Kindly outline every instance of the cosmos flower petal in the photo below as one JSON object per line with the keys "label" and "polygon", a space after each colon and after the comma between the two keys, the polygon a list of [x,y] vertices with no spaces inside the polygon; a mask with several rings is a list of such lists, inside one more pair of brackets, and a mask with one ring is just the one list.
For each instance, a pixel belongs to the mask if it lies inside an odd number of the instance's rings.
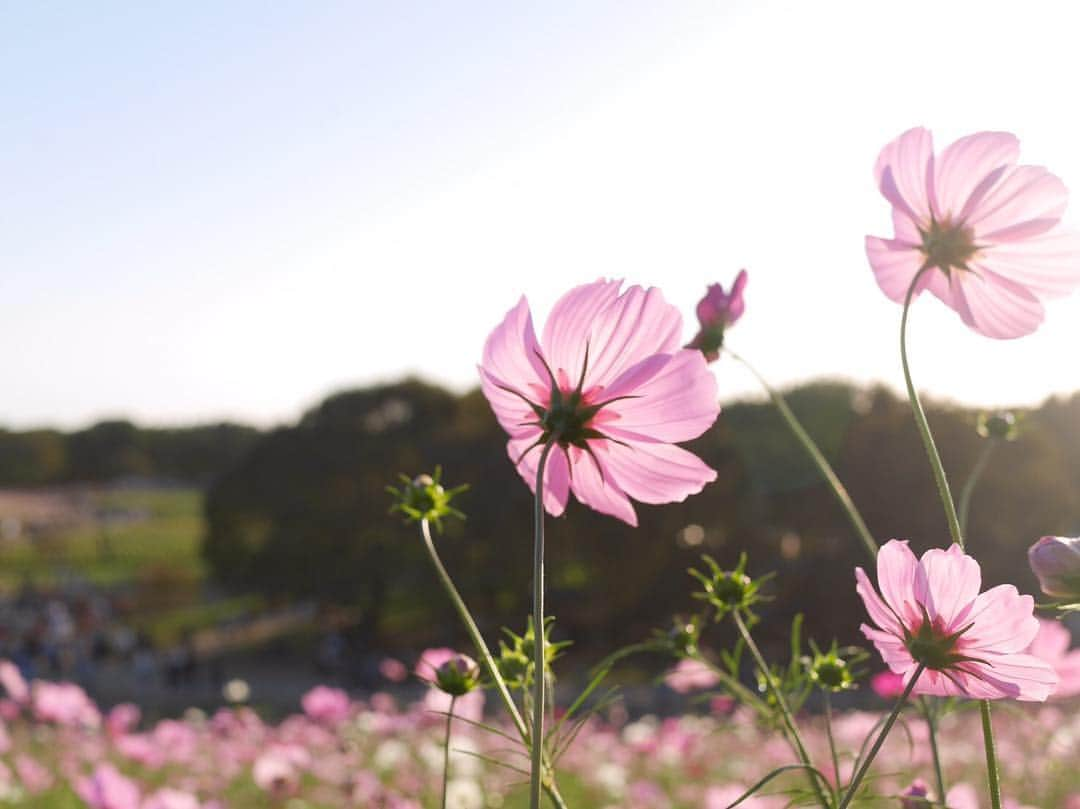
{"label": "cosmos flower petal", "polygon": [[547,375],[539,356],[539,344],[536,338],[527,301],[523,296],[485,341],[480,368],[481,383],[484,394],[490,403],[501,426],[513,435],[520,432],[520,423],[537,417],[525,400],[535,400],[539,391],[548,388]]}
{"label": "cosmos flower petal", "polygon": [[1080,282],[1080,232],[1060,228],[1054,231],[1020,241],[995,244],[993,251],[987,251],[979,262],[998,275],[1021,285],[1044,297],[1058,297],[1070,293]]}
{"label": "cosmos flower petal", "polygon": [[891,540],[880,549],[877,559],[878,586],[885,603],[902,619],[906,620],[910,615],[913,598],[915,575],[918,564],[918,560],[910,549],[906,540]]}
{"label": "cosmos flower petal", "polygon": [[681,349],[674,356],[655,355],[628,369],[608,388],[604,390],[601,398],[625,396],[631,397],[619,402],[609,418],[602,410],[597,424],[604,433],[627,440],[642,436],[665,442],[682,442],[698,437],[714,423],[720,411],[718,390],[715,378],[708,370],[705,358],[700,351]]}
{"label": "cosmos flower petal", "polygon": [[1013,238],[1018,238],[1022,232],[1021,228],[1026,222],[1049,223],[1037,225],[1036,235],[1052,227],[1061,217],[1067,204],[1067,190],[1062,181],[1043,167],[1035,166],[1017,166],[1005,174],[979,201],[964,219],[966,225],[974,229],[977,244],[996,241],[995,235],[1015,231]]}
{"label": "cosmos flower petal", "polygon": [[958,630],[956,617],[965,615],[969,606],[978,597],[981,584],[981,575],[978,562],[963,552],[959,545],[954,544],[947,550],[937,548],[926,551],[917,567],[914,581],[916,596],[925,603],[931,617],[941,619],[950,631]]}
{"label": "cosmos flower petal", "polygon": [[974,206],[1004,171],[1018,162],[1020,154],[1019,140],[1013,134],[1005,132],[979,132],[961,138],[948,146],[934,162],[934,211],[939,220],[955,214],[962,218],[969,210],[969,206]]}
{"label": "cosmos flower petal", "polygon": [[[545,468],[544,503],[546,511],[553,516],[560,516],[564,511],[568,500],[569,488],[569,471],[566,454],[561,448],[555,447],[550,454]],[[541,434],[537,429],[533,434],[511,439],[508,443],[508,455],[514,463],[521,459],[517,466],[519,472],[534,494],[537,469],[541,452],[541,447],[530,448]]]}
{"label": "cosmos flower petal", "polygon": [[874,644],[886,665],[896,673],[903,673],[912,664],[912,659],[902,639],[894,634],[876,629],[863,623],[860,628],[865,637]]}
{"label": "cosmos flower petal", "polygon": [[1044,307],[1037,297],[1023,286],[998,275],[982,264],[972,264],[972,272],[957,276],[952,286],[955,294],[952,299],[961,319],[974,330],[985,336],[997,339],[1014,339],[1034,332],[1044,319]]}
{"label": "cosmos flower petal", "polygon": [[596,511],[613,516],[633,526],[638,526],[637,515],[627,495],[617,484],[604,464],[602,451],[595,453],[595,457],[589,457],[585,451],[572,446],[569,450],[574,471],[571,487],[578,500]]}
{"label": "cosmos flower petal", "polygon": [[672,354],[678,350],[682,331],[682,318],[679,310],[666,302],[659,289],[632,286],[595,318],[590,337],[589,367],[584,389],[615,379],[645,357],[657,354]]}
{"label": "cosmos flower petal", "polygon": [[680,502],[690,495],[700,492],[706,484],[716,479],[716,472],[695,455],[673,444],[636,442],[627,445],[610,441],[597,443],[594,450],[607,474],[620,490],[636,500],[653,504]]}
{"label": "cosmos flower petal", "polygon": [[594,330],[600,317],[618,297],[622,281],[600,280],[576,287],[565,294],[556,302],[545,323],[542,339],[543,350],[553,372],[563,371],[572,385],[576,383],[583,367],[587,348],[594,353],[601,347],[592,340]]}
{"label": "cosmos flower petal", "polygon": [[882,600],[875,590],[863,568],[857,567],[855,571],[856,579],[856,591],[863,601],[868,613],[877,627],[898,637],[902,635],[903,629],[893,614]]}
{"label": "cosmos flower petal", "polygon": [[1033,616],[1034,600],[1030,595],[1020,595],[1013,585],[1006,584],[996,586],[977,596],[968,611],[960,616],[961,622],[973,624],[962,638],[962,647],[974,657],[987,650],[1005,653],[1022,651],[1027,648],[1038,632],[1038,620]]}
{"label": "cosmos flower petal", "polygon": [[1046,662],[1031,655],[1015,654],[987,656],[985,663],[972,664],[971,668],[975,677],[991,689],[997,690],[997,694],[975,693],[974,696],[985,698],[1007,697],[1024,701],[1045,701],[1054,691],[1058,683],[1058,676]]}
{"label": "cosmos flower petal", "polygon": [[928,223],[931,214],[929,188],[932,177],[933,155],[932,137],[929,131],[921,127],[909,129],[883,148],[876,163],[874,173],[881,192],[894,206],[902,211],[915,223]]}
{"label": "cosmos flower petal", "polygon": [[868,235],[865,239],[866,253],[879,286],[886,296],[898,303],[903,303],[908,289],[923,263],[924,257],[917,249],[901,241],[884,239]]}

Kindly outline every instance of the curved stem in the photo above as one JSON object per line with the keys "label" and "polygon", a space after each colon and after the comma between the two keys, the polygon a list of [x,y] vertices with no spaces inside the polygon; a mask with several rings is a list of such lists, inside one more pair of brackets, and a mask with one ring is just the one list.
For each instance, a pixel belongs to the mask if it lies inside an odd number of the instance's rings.
{"label": "curved stem", "polygon": [[476,650],[515,726],[524,741],[528,736],[528,729],[483,637],[466,605],[445,568],[435,548],[430,531],[430,527],[427,520],[422,520],[420,524],[422,533],[429,556],[443,586],[466,628]]}
{"label": "curved stem", "polygon": [[912,381],[907,354],[906,337],[908,317],[915,290],[924,273],[931,269],[931,265],[924,265],[916,274],[906,293],[903,309],[900,333],[900,346],[902,366],[908,395],[918,430],[928,456],[931,468],[945,512],[952,541],[964,549],[964,542],[959,520],[941,459],[928,424],[920,399]]}
{"label": "curved stem", "polygon": [[958,519],[962,535],[966,536],[971,497],[981,477],[996,446],[996,441],[992,439],[985,443],[961,491],[958,507]]}
{"label": "curved stem", "polygon": [[447,791],[449,779],[451,726],[457,696],[451,696],[451,700],[446,719],[446,729],[444,743],[443,777],[442,792],[441,809],[446,809],[447,805]]}
{"label": "curved stem", "polygon": [[688,655],[688,659],[694,660],[704,665],[719,678],[720,683],[730,690],[734,696],[745,704],[764,716],[769,714],[768,708],[756,694],[741,683],[727,671],[721,668],[706,658],[701,653],[694,655]]}
{"label": "curved stem", "polygon": [[825,721],[826,733],[830,751],[833,767],[835,796],[834,800],[838,802],[841,788],[841,779],[838,755],[832,730],[832,720],[831,697],[829,691],[824,691],[825,713]]}
{"label": "curved stem", "polygon": [[544,445],[538,462],[534,506],[533,610],[534,648],[534,672],[533,717],[531,729],[530,809],[539,809],[542,780],[543,758],[546,665],[545,648],[546,636],[544,618],[544,519],[543,486],[545,469],[549,455],[555,445],[552,441]]}
{"label": "curved stem", "polygon": [[[437,552],[432,539],[428,520],[422,520],[420,524],[425,546],[438,575],[441,583],[459,615],[475,648],[524,744],[529,744],[529,731],[484,639],[477,626],[467,606],[454,585]],[[556,809],[567,809],[565,802],[553,778],[543,785],[544,791]]]}
{"label": "curved stem", "polygon": [[992,809],[1001,809],[1001,794],[998,768],[990,712],[990,704],[988,700],[982,700],[980,704],[988,783]]}
{"label": "curved stem", "polygon": [[747,368],[763,387],[791,431],[817,467],[831,488],[835,497],[845,512],[853,528],[872,559],[876,558],[878,546],[850,495],[819,448],[796,417],[783,396],[768,383],[764,378],[749,362],[725,346],[723,351]]}
{"label": "curved stem", "polygon": [[776,684],[765,660],[751,634],[739,610],[734,610],[732,614],[738,629],[777,704],[788,732],[789,739],[801,763],[807,767],[809,781],[821,807],[831,807],[830,803],[812,772],[813,766],[785,698]]}
{"label": "curved stem", "polygon": [[903,707],[907,701],[917,681],[925,669],[924,665],[920,664],[882,728],[869,753],[856,773],[837,809],[846,809],[853,799],[871,764],[880,750],[888,734],[891,730]]}
{"label": "curved stem", "polygon": [[928,727],[928,733],[936,781],[938,800],[942,802],[945,800],[946,788],[937,740],[937,717],[934,709],[925,697],[921,697],[920,702],[921,708]]}

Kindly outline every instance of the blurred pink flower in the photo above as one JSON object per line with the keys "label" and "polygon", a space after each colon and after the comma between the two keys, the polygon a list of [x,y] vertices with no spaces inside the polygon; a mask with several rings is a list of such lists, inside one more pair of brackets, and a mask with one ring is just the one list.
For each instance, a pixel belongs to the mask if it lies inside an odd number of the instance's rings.
{"label": "blurred pink flower", "polygon": [[139,809],[141,799],[139,788],[135,783],[118,772],[114,766],[108,763],[99,763],[90,776],[79,779],[75,786],[75,791],[90,809]]}
{"label": "blurred pink flower", "polygon": [[948,550],[930,549],[918,560],[904,541],[891,540],[882,547],[877,558],[878,583],[883,598],[877,594],[862,567],[856,569],[857,589],[876,628],[863,624],[861,630],[875,645],[887,665],[908,683],[920,663],[926,666],[912,693],[992,699],[1007,698],[1034,701],[1044,701],[1057,685],[1057,677],[1046,663],[1023,652],[1039,630],[1032,597],[1019,595],[1013,585],[1000,585],[980,594],[981,574],[978,562],[953,544]]}
{"label": "blurred pink flower", "polygon": [[96,705],[81,687],[73,683],[56,683],[35,679],[32,690],[33,710],[38,719],[68,726],[83,725],[96,727],[101,722],[101,715]]}
{"label": "blurred pink flower", "polygon": [[682,659],[664,677],[665,684],[674,691],[683,694],[696,690],[708,689],[713,687],[719,683],[719,677],[706,664],[696,660]]}
{"label": "blurred pink flower", "polygon": [[163,787],[148,797],[142,805],[141,809],[200,809],[200,803],[197,797],[189,793],[167,787]]}
{"label": "blurred pink flower", "polygon": [[958,783],[949,789],[945,799],[945,803],[948,809],[980,809],[976,790],[969,783]]}
{"label": "blurred pink flower", "polygon": [[108,713],[105,720],[106,727],[110,735],[115,737],[127,734],[137,726],[142,715],[139,707],[131,703],[122,703],[113,707]]}
{"label": "blurred pink flower", "polygon": [[638,520],[630,498],[653,504],[681,501],[715,479],[716,473],[697,457],[673,444],[695,438],[711,426],[719,413],[716,383],[699,351],[680,348],[682,320],[678,310],[665,302],[659,290],[632,286],[620,295],[621,281],[599,281],[572,289],[556,303],[545,325],[541,342],[536,337],[527,300],[523,297],[486,340],[480,370],[483,391],[509,438],[508,452],[519,473],[534,491],[541,444],[555,440],[545,473],[544,505],[554,517],[563,513],[571,490],[580,503],[636,526]]}
{"label": "blurred pink flower", "polygon": [[258,787],[269,794],[277,798],[283,798],[295,794],[299,787],[300,781],[300,773],[290,756],[280,750],[274,749],[261,754],[255,761],[252,768],[252,777]]}
{"label": "blurred pink flower", "polygon": [[905,690],[904,680],[902,676],[891,671],[886,670],[873,675],[870,680],[870,684],[873,691],[880,697],[886,700],[894,700],[900,696]]}
{"label": "blurred pink flower", "polygon": [[1039,580],[1041,589],[1048,595],[1061,598],[1080,598],[1080,538],[1043,536],[1027,550],[1029,565]]}
{"label": "blurred pink flower", "polygon": [[404,663],[397,659],[386,657],[379,664],[379,672],[387,681],[398,683],[404,681],[408,675],[408,669]]}
{"label": "blurred pink flower", "polygon": [[926,799],[929,794],[928,786],[920,779],[916,779],[910,786],[901,793],[900,809],[924,809],[928,804]]}
{"label": "blurred pink flower", "polygon": [[1069,293],[1080,283],[1080,240],[1074,232],[1058,227],[1068,199],[1065,184],[1042,167],[1019,165],[1019,140],[1005,132],[982,132],[963,137],[935,156],[930,132],[921,127],[908,130],[883,149],[873,170],[880,190],[893,207],[894,238],[866,237],[866,251],[880,288],[890,299],[902,303],[913,279],[923,266],[935,268],[923,274],[916,292],[928,290],[955,311],[968,326],[987,337],[1014,338],[1031,333],[1043,322],[1044,299]]}
{"label": "blurred pink flower", "polygon": [[429,684],[434,684],[437,677],[438,669],[445,663],[458,657],[459,653],[447,647],[435,647],[424,650],[421,654],[415,666],[414,672],[418,678]]}
{"label": "blurred pink flower", "polygon": [[30,690],[18,667],[9,660],[0,660],[0,683],[3,687],[12,701],[21,705],[29,702]]}
{"label": "blurred pink flower", "polygon": [[53,777],[47,768],[32,757],[24,753],[20,753],[15,756],[14,763],[15,771],[24,790],[31,795],[37,794],[50,788],[53,783]]}
{"label": "blurred pink flower", "polygon": [[723,343],[724,332],[727,327],[735,324],[742,315],[745,309],[744,292],[747,280],[747,273],[744,268],[737,275],[729,293],[725,293],[721,284],[713,284],[708,287],[705,297],[697,304],[696,312],[699,323],[699,331],[687,347],[700,350],[709,362],[715,361],[719,355],[719,350]]}
{"label": "blurred pink flower", "polygon": [[1069,651],[1072,638],[1068,629],[1058,621],[1039,619],[1039,631],[1026,651],[1030,654],[1046,662],[1058,675],[1058,684],[1051,696],[1058,699],[1066,698],[1080,694],[1080,648]]}
{"label": "blurred pink flower", "polygon": [[302,698],[302,706],[305,713],[310,719],[331,724],[336,724],[348,718],[350,711],[350,701],[346,692],[340,689],[319,685],[307,692]]}

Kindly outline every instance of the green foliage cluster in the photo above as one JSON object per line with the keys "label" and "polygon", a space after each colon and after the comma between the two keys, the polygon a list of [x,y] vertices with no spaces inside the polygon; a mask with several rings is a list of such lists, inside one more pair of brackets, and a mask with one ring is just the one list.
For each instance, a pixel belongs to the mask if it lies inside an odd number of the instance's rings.
{"label": "green foliage cluster", "polygon": [[[385,486],[399,474],[443,466],[449,484],[471,484],[455,501],[469,520],[449,522],[436,542],[457,584],[489,629],[518,624],[528,609],[531,494],[512,467],[502,432],[478,391],[460,397],[417,380],[331,396],[293,425],[265,434],[208,492],[205,555],[217,577],[230,585],[274,595],[299,594],[360,606],[364,630],[373,642],[415,644],[456,636],[458,626],[426,562],[416,529],[387,514]],[[756,568],[782,573],[762,609],[765,627],[785,627],[802,606],[810,633],[851,640],[862,615],[853,587],[853,567],[869,562],[819,475],[767,402],[744,402],[727,406],[715,427],[688,447],[719,471],[718,481],[684,503],[657,507],[639,506],[640,528],[634,529],[571,503],[570,518],[549,521],[550,610],[579,648],[633,642],[692,605],[684,571],[706,552],[727,568],[735,564],[741,550],[749,550]],[[813,383],[789,392],[791,406],[830,459],[879,540],[909,538],[917,550],[941,544],[948,535],[907,404],[886,389],[860,389],[837,383]],[[1031,593],[1037,589],[1023,562],[1026,547],[1045,532],[1076,533],[1080,525],[1080,395],[1048,403],[1024,415],[1018,440],[998,444],[972,501],[969,540],[979,548],[987,585],[1009,580]],[[950,475],[958,489],[986,444],[977,432],[978,412],[931,405],[929,416]],[[766,645],[787,642],[762,634]]]}
{"label": "green foliage cluster", "polygon": [[250,427],[228,423],[171,429],[139,427],[127,421],[105,421],[82,430],[68,433],[46,429],[17,432],[0,429],[0,486],[31,486],[77,482],[108,482],[119,478],[138,477],[174,480],[195,485],[208,485],[218,472],[233,465],[258,439],[259,431]]}

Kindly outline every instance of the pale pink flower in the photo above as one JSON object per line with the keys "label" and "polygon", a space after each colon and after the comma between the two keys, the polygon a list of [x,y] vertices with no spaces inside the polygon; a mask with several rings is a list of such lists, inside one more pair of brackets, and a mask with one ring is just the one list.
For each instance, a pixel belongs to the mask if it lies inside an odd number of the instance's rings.
{"label": "pale pink flower", "polygon": [[119,737],[132,731],[139,723],[141,716],[141,711],[137,705],[130,703],[122,703],[113,707],[108,713],[105,720],[105,724],[110,736]]}
{"label": "pale pink flower", "polygon": [[340,689],[319,685],[307,692],[302,698],[302,706],[305,714],[312,719],[330,724],[337,724],[348,718],[350,711],[350,701],[346,692]]}
{"label": "pale pink flower", "polygon": [[15,770],[22,787],[28,793],[32,795],[37,794],[51,788],[53,782],[53,778],[49,770],[35,759],[24,753],[20,753],[15,756],[14,763]]}
{"label": "pale pink flower", "polygon": [[708,361],[715,361],[719,355],[719,350],[723,343],[724,333],[727,327],[734,325],[741,317],[745,309],[744,292],[748,276],[744,268],[737,275],[728,294],[720,284],[712,284],[708,286],[706,294],[697,305],[696,312],[699,323],[699,331],[688,346],[702,352]]}
{"label": "pale pink flower", "polygon": [[637,517],[630,498],[653,504],[681,501],[715,479],[716,473],[696,456],[674,445],[700,436],[715,420],[719,411],[716,383],[699,351],[680,348],[682,320],[678,310],[665,302],[659,290],[632,286],[620,295],[621,281],[599,281],[572,289],[556,303],[537,341],[528,304],[524,296],[486,340],[480,371],[483,391],[503,428],[509,433],[508,454],[533,491],[542,444],[555,441],[545,472],[544,504],[550,515],[562,515],[571,492],[585,505],[636,526]]}
{"label": "pale pink flower", "polygon": [[945,803],[948,809],[980,809],[978,795],[975,789],[970,784],[961,782],[949,789],[945,799]]}
{"label": "pale pink flower", "polygon": [[1030,654],[1046,662],[1054,670],[1058,677],[1058,685],[1052,694],[1053,698],[1062,699],[1080,694],[1080,648],[1070,651],[1071,637],[1069,630],[1058,621],[1039,619],[1039,631],[1026,651]]}
{"label": "pale pink flower", "polygon": [[40,720],[68,726],[78,725],[97,726],[101,720],[100,711],[82,688],[76,684],[64,682],[56,683],[35,679],[32,691],[33,709],[36,717]]}
{"label": "pale pink flower", "polygon": [[1057,677],[1046,663],[1024,652],[1039,629],[1033,613],[1034,601],[1030,596],[1021,596],[1012,585],[1000,585],[980,594],[981,574],[979,563],[954,544],[948,550],[931,549],[918,560],[904,541],[891,540],[882,547],[877,558],[879,597],[862,568],[856,568],[857,589],[876,628],[863,624],[862,632],[875,645],[887,666],[909,683],[920,663],[926,666],[912,693],[989,699],[1010,698],[1033,701],[1044,701],[1057,685]]}
{"label": "pale pink flower", "polygon": [[879,190],[893,206],[894,239],[866,237],[866,251],[879,286],[890,299],[901,303],[920,268],[933,267],[921,276],[917,292],[928,290],[956,311],[968,326],[987,337],[1013,338],[1032,333],[1043,321],[1044,299],[1069,293],[1080,283],[1080,240],[1074,232],[1058,227],[1068,199],[1064,184],[1042,167],[1019,165],[1019,140],[1005,132],[982,132],[963,137],[935,156],[930,132],[921,127],[908,130],[883,149],[874,168]]}
{"label": "pale pink flower", "polygon": [[30,692],[29,686],[16,665],[8,660],[0,660],[0,683],[4,688],[9,698],[14,702],[21,705],[29,702]]}
{"label": "pale pink flower", "polygon": [[397,683],[405,680],[408,675],[408,668],[399,660],[388,657],[379,662],[379,672],[388,681]]}
{"label": "pale pink flower", "polygon": [[163,787],[152,794],[143,803],[141,809],[200,809],[200,803],[197,797],[189,793],[167,787]]}
{"label": "pale pink flower", "polygon": [[88,805],[89,809],[140,809],[140,791],[136,783],[119,773],[115,767],[108,763],[102,763],[97,765],[91,776],[79,779],[75,786],[75,790],[81,799]]}
{"label": "pale pink flower", "polygon": [[257,786],[264,791],[275,797],[281,798],[295,794],[299,788],[300,780],[300,773],[290,756],[280,750],[270,750],[258,757],[255,761],[252,768],[252,777]]}
{"label": "pale pink flower", "polygon": [[682,659],[664,676],[664,683],[670,688],[678,693],[685,694],[695,690],[700,690],[712,688],[719,683],[720,679],[714,671],[706,664],[696,660]]}

